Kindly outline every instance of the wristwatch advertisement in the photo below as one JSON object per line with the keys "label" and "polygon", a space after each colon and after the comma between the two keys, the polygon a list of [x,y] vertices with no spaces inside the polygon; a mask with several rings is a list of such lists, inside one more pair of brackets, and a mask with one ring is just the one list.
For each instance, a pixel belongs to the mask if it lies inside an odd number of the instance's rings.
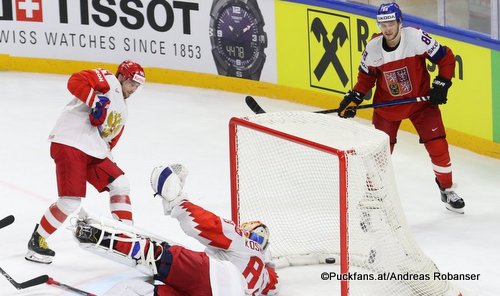
{"label": "wristwatch advertisement", "polygon": [[219,75],[236,77],[255,80],[259,80],[266,59],[266,55],[264,51],[268,44],[267,34],[264,31],[264,19],[258,5],[257,0],[214,0],[211,10],[210,17],[209,33],[214,61]]}

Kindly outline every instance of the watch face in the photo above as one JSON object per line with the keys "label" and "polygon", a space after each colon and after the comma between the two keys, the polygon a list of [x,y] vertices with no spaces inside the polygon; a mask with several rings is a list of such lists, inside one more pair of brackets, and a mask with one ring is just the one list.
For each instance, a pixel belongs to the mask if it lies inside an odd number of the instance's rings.
{"label": "watch face", "polygon": [[265,58],[263,50],[267,45],[266,35],[263,31],[263,23],[261,16],[257,16],[250,7],[239,1],[231,1],[230,3],[220,8],[216,14],[212,16],[211,25],[211,37],[214,55],[216,55],[227,65],[226,70],[231,76],[244,77],[244,72],[249,70],[258,61]]}

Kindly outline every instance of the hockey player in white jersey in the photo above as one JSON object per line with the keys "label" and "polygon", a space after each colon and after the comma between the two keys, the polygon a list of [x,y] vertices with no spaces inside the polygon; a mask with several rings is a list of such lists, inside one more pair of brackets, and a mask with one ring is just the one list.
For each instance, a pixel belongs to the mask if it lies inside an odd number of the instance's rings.
{"label": "hockey player in white jersey", "polygon": [[132,224],[132,209],[129,195],[130,189],[129,181],[122,170],[113,159],[111,151],[118,142],[122,134],[127,121],[128,109],[126,100],[145,82],[145,74],[141,65],[127,59],[119,65],[116,74],[101,68],[85,70],[72,74],[68,81],[67,87],[70,93],[74,96],[62,112],[49,137],[51,144],[50,153],[55,163],[58,194],[59,198],[49,206],[39,221],[28,243],[28,251],[25,257],[28,260],[47,264],[52,262],[55,252],[49,248],[46,239],[56,231],[64,222],[81,204],[81,199],[85,197],[87,182],[100,192],[108,191],[110,209],[114,218]]}
{"label": "hockey player in white jersey", "polygon": [[[99,253],[112,259],[138,268],[154,276],[154,295],[196,296],[227,295],[278,295],[278,277],[271,263],[266,263],[266,250],[269,243],[269,229],[259,221],[246,222],[239,226],[228,220],[222,218],[189,201],[186,194],[182,190],[187,171],[182,165],[176,164],[167,166],[161,166],[154,169],[151,176],[151,184],[156,196],[161,196],[165,214],[177,219],[185,233],[194,238],[206,246],[205,252],[196,252],[169,241],[141,234],[132,227],[121,224],[120,227],[107,225],[98,219],[85,217],[79,220],[74,234],[81,246],[91,251]],[[143,282],[132,281],[122,284],[109,291],[106,295],[123,295],[123,291],[141,290],[148,291]],[[151,295],[138,293],[129,295]]]}

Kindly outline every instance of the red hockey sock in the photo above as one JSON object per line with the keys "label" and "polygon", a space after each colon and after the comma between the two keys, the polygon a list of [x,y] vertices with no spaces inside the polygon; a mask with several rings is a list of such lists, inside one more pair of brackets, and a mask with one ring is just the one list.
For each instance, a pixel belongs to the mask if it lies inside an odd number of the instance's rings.
{"label": "red hockey sock", "polygon": [[41,236],[46,238],[56,231],[62,224],[66,219],[67,215],[58,208],[56,203],[53,203],[47,210],[43,216],[40,221],[40,227],[38,228],[38,232]]}
{"label": "red hockey sock", "polygon": [[453,185],[452,178],[452,170],[450,157],[448,149],[448,144],[445,138],[440,138],[429,141],[424,144],[430,156],[436,178],[441,188],[449,188]]}
{"label": "red hockey sock", "polygon": [[56,231],[64,222],[71,213],[78,208],[81,202],[81,197],[66,197],[61,197],[54,203],[49,207],[40,221],[40,226],[37,230],[42,237],[46,238]]}
{"label": "red hockey sock", "polygon": [[125,223],[129,225],[133,225],[132,211],[130,199],[128,195],[114,195],[110,197],[110,208],[113,218],[120,220]]}

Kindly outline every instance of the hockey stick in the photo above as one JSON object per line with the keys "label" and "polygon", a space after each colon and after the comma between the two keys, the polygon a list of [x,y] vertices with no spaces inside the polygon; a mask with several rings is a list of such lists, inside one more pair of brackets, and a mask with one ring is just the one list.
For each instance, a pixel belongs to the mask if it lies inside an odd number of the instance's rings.
{"label": "hockey stick", "polygon": [[10,215],[0,220],[0,229],[5,227],[13,223],[15,219],[13,215]]}
{"label": "hockey stick", "polygon": [[96,296],[98,295],[94,294],[81,290],[65,284],[63,284],[57,281],[50,277],[49,276],[46,282],[47,284],[52,285],[66,289],[76,293],[77,294],[87,296]]}
{"label": "hockey stick", "polygon": [[[368,104],[364,105],[359,105],[353,109],[361,109],[374,108],[390,106],[418,102],[428,101],[431,98],[428,96],[422,96],[420,97],[410,98],[384,102]],[[267,113],[257,102],[252,96],[248,96],[244,99],[247,105],[254,113],[258,114]],[[339,111],[338,107],[337,109],[330,109],[324,110],[314,111],[314,113],[318,113],[325,114],[334,113]]]}
{"label": "hockey stick", "polygon": [[0,267],[0,273],[18,290],[27,288],[46,283],[49,279],[48,275],[42,275],[24,282],[19,283],[14,280],[9,274]]}

